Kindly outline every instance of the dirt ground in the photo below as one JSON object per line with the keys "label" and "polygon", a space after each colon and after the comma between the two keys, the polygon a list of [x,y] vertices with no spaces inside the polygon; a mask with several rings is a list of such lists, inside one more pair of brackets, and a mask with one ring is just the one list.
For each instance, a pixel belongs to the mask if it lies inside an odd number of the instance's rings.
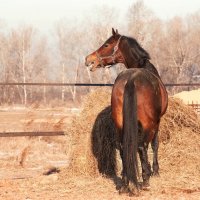
{"label": "dirt ground", "polygon": [[[142,191],[139,197],[130,197],[125,194],[120,196],[113,181],[100,177],[96,178],[84,177],[77,177],[72,179],[68,179],[64,182],[59,180],[57,175],[51,175],[47,177],[40,176],[36,178],[27,179],[19,180],[20,179],[12,180],[0,180],[0,199],[12,200],[39,199],[44,200],[63,199],[88,199],[90,200],[95,199],[99,200],[106,199],[114,199],[119,200],[124,199],[148,199],[152,200],[159,199],[167,200],[172,199],[181,199],[179,200],[188,199],[188,200],[193,199],[198,200],[200,196],[200,191],[196,190],[191,190],[187,188],[180,188],[177,186],[173,186],[165,185],[163,179],[165,178],[162,174],[160,178],[151,178],[151,191]],[[162,183],[162,190],[157,190],[157,185]]]}
{"label": "dirt ground", "polygon": [[[51,137],[49,136],[41,137],[43,136],[35,137],[7,137],[9,138],[0,137],[0,179],[7,178],[19,178],[30,177],[36,174],[40,174],[45,169],[52,166],[59,167],[68,165],[69,149],[70,142],[67,132],[65,136],[55,136]],[[0,132],[29,132],[52,131],[61,131],[65,130],[67,126],[71,123],[71,117],[75,114],[73,110],[69,109],[62,108],[52,109],[44,109],[29,107],[31,108],[18,107],[20,106],[10,107],[11,108],[0,107]]]}
{"label": "dirt ground", "polygon": [[[196,200],[200,199],[200,158],[194,156],[194,152],[199,152],[200,148],[200,139],[199,134],[191,131],[190,127],[186,127],[183,133],[183,129],[177,130],[181,133],[171,137],[171,142],[161,143],[159,150],[160,172],[160,177],[152,177],[150,181],[151,189],[148,191],[141,191],[138,197],[129,197],[127,194],[119,195],[117,188],[120,182],[119,177],[114,180],[108,179],[99,175],[89,175],[79,174],[72,176],[66,173],[70,167],[69,162],[72,155],[72,150],[73,142],[71,134],[67,132],[65,136],[53,137],[40,137],[0,138],[0,199],[5,200],[33,200],[41,199],[46,200],[61,199],[100,199],[148,199],[153,200],[158,199],[163,199],[167,200],[172,199],[188,200],[192,199]],[[67,126],[73,126],[72,116],[79,116],[79,110],[72,111],[64,108],[42,109],[32,107],[27,109],[21,108],[0,108],[0,132],[9,131],[50,131],[67,130]],[[54,173],[50,175],[43,174],[52,168],[60,169],[60,173]],[[86,126],[92,122],[87,120],[87,116],[84,115]],[[189,139],[187,143],[181,139],[187,137],[190,135]],[[178,117],[181,121],[180,117],[176,111],[174,118]],[[89,113],[93,113],[94,110],[89,109]],[[174,121],[168,123],[171,127]],[[186,152],[187,146],[190,146]]]}

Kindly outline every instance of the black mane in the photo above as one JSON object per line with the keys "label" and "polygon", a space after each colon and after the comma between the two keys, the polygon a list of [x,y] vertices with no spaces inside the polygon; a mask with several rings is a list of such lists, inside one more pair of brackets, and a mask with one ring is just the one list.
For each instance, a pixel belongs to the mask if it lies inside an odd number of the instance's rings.
{"label": "black mane", "polygon": [[136,54],[139,59],[146,59],[150,60],[151,59],[149,53],[141,47],[141,46],[137,41],[136,39],[130,37],[126,37],[130,46],[132,49],[133,50],[134,48],[134,53]]}
{"label": "black mane", "polygon": [[125,50],[126,52],[124,55],[124,56],[126,60],[126,64],[127,68],[144,68],[150,71],[155,74],[155,75],[159,77],[159,74],[157,70],[154,66],[150,61],[151,58],[148,52],[142,48],[140,44],[138,43],[136,39],[129,37],[125,37],[126,41],[127,41],[128,47],[126,45],[126,48],[130,49],[129,51]]}

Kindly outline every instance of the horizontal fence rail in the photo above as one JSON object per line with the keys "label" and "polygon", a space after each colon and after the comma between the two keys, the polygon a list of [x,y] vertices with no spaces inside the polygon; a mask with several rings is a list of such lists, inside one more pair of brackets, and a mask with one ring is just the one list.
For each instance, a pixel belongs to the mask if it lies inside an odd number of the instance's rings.
{"label": "horizontal fence rail", "polygon": [[31,136],[62,136],[66,135],[64,133],[64,131],[50,131],[44,132],[46,131],[32,132],[16,132],[12,131],[14,132],[0,132],[0,137],[16,137]]}
{"label": "horizontal fence rail", "polygon": [[[113,83],[6,83],[0,82],[0,85],[4,86],[8,85],[7,86],[23,85],[30,86],[28,85],[33,86],[92,86],[96,87],[100,86],[98,87],[107,86],[113,86]],[[164,85],[167,87],[175,87],[173,86],[177,87],[190,86],[190,87],[195,86],[199,86],[200,88],[200,83],[165,83]]]}
{"label": "horizontal fence rail", "polygon": [[[112,87],[113,85],[113,83],[10,83],[0,82],[0,86],[20,86],[18,85],[25,86],[72,86],[85,87],[83,86],[89,87],[87,86],[96,87]],[[65,136],[64,131],[46,131],[20,132],[16,132],[12,131],[14,132],[0,132],[0,137],[13,137],[32,136]],[[167,87],[200,87],[200,83],[165,83],[164,85]],[[200,104],[187,104],[192,107],[199,113],[200,113]]]}
{"label": "horizontal fence rail", "polygon": [[12,86],[19,85],[34,86],[113,86],[113,84],[107,83],[106,84],[100,83],[0,83],[0,85],[5,85]]}

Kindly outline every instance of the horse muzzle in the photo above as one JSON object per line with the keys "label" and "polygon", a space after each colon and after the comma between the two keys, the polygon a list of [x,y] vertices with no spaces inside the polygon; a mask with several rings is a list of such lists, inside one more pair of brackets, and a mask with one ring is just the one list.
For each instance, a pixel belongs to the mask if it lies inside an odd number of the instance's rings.
{"label": "horse muzzle", "polygon": [[85,65],[90,68],[88,69],[93,72],[97,69],[96,68],[102,67],[101,66],[99,62],[97,58],[96,60],[96,56],[92,55],[90,55],[86,57],[85,60]]}

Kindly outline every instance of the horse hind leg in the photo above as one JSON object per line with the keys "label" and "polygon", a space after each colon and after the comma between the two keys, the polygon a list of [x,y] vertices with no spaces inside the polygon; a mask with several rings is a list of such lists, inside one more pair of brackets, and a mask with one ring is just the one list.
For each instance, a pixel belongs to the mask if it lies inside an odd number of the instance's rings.
{"label": "horse hind leg", "polygon": [[143,142],[142,144],[141,142],[138,148],[138,151],[141,163],[142,171],[142,177],[143,181],[142,188],[143,189],[147,190],[150,189],[149,181],[151,174],[151,166],[149,162],[148,161],[148,156],[147,151],[148,147],[147,147],[148,145]]}
{"label": "horse hind leg", "polygon": [[[122,170],[121,174],[122,178],[122,181],[119,187],[116,188],[119,190],[119,194],[128,193],[130,197],[131,196],[134,196],[132,195],[137,196],[139,194],[137,189],[134,184],[132,184],[129,180],[127,176],[126,169],[126,165],[124,164],[123,153],[123,148],[121,141],[119,145],[118,147],[119,147],[120,156],[122,161]],[[122,138],[120,138],[120,142],[121,140],[122,142]]]}
{"label": "horse hind leg", "polygon": [[159,176],[159,171],[158,156],[158,150],[159,144],[158,135],[159,123],[156,129],[154,137],[151,143],[151,145],[153,152],[153,162],[152,166],[153,170],[152,175],[155,176]]}
{"label": "horse hind leg", "polygon": [[123,154],[123,148],[121,142],[119,145],[119,149],[120,155],[122,162],[122,170],[121,174],[122,178],[122,182],[119,188],[118,187],[119,191],[119,194],[128,193],[129,191],[128,187],[129,183],[126,173],[126,168],[125,168],[126,166],[124,165]]}

